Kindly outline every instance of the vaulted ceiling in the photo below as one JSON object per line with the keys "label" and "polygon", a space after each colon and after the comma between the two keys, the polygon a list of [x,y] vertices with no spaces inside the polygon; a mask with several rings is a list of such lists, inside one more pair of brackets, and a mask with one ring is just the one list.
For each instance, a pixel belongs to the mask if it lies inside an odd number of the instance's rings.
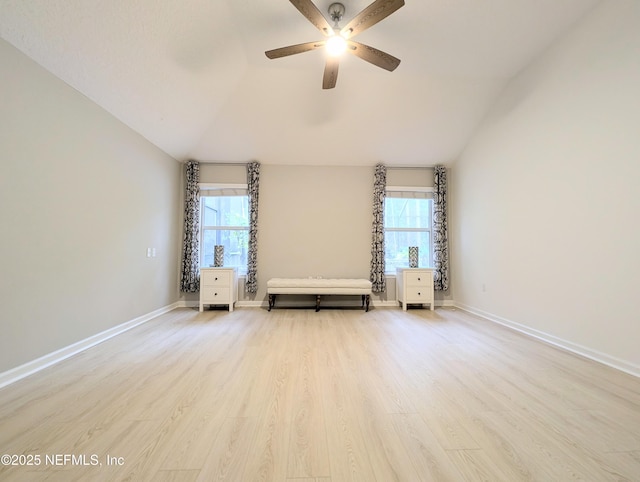
{"label": "vaulted ceiling", "polygon": [[[341,61],[337,87],[330,90],[321,90],[325,54],[319,50],[269,61],[263,51],[319,39],[323,36],[286,0],[1,0],[0,5],[0,36],[176,159],[235,162],[251,160],[274,164],[372,165],[378,162],[402,166],[449,163],[457,158],[490,105],[506,83],[584,15],[600,0],[406,0],[405,6],[358,36],[356,40],[375,47],[403,60],[392,74],[350,55]],[[342,25],[367,6],[371,0],[342,0],[347,10]],[[315,0],[319,9],[325,14],[332,0]]]}

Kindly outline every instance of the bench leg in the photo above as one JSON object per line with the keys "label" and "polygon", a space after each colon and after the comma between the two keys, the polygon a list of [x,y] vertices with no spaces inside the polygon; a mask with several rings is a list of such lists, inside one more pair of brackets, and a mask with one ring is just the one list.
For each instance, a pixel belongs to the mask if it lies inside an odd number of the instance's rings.
{"label": "bench leg", "polygon": [[269,306],[268,307],[268,311],[271,311],[272,307],[275,305],[275,301],[276,295],[274,294],[269,294],[268,298],[268,302]]}
{"label": "bench leg", "polygon": [[320,300],[321,296],[319,295],[317,295],[316,298],[316,310],[315,310],[317,313],[320,309]]}
{"label": "bench leg", "polygon": [[365,298],[365,312],[368,312],[369,308],[370,299],[370,295],[368,293],[367,295],[363,295],[363,298]]}

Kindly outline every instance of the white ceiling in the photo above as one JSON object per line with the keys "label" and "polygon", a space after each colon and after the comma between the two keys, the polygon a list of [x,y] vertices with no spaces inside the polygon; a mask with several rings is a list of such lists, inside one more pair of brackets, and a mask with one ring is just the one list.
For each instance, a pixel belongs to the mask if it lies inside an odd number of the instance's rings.
{"label": "white ceiling", "polygon": [[[258,161],[269,164],[299,164],[372,165],[381,161],[389,165],[429,165],[454,161],[506,81],[520,71],[600,0],[406,0],[406,6],[355,38],[403,60],[392,74],[350,55],[342,61],[336,89],[322,91],[323,51],[314,51],[275,60],[266,59],[265,50],[321,39],[322,35],[286,0],[0,0],[0,33],[2,37],[176,159],[233,162]],[[368,5],[371,0],[343,0],[347,10],[343,24]],[[323,14],[332,0],[315,0]]]}

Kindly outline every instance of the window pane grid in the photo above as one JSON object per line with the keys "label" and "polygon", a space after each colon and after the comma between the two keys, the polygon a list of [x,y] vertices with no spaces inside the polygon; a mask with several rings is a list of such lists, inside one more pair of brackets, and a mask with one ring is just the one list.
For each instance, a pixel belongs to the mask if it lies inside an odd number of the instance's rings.
{"label": "window pane grid", "polygon": [[240,273],[246,273],[249,230],[248,195],[219,195],[201,196],[202,207],[201,212],[201,251],[200,255],[202,267],[209,267],[214,265],[214,247],[221,244],[224,248],[224,259],[223,266],[228,267],[237,267]]}
{"label": "window pane grid", "polygon": [[248,196],[202,196],[202,222],[203,226],[249,226],[248,205]]}
{"label": "window pane grid", "polygon": [[386,226],[385,231],[404,232],[431,232],[430,228],[401,228],[391,227],[387,227]]}

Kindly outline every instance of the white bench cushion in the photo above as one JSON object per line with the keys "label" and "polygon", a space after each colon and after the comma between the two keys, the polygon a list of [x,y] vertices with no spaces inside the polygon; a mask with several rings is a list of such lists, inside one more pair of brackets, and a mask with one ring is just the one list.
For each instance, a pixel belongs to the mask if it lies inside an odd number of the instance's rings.
{"label": "white bench cushion", "polygon": [[318,295],[327,294],[362,295],[371,294],[372,282],[366,279],[342,279],[320,278],[273,278],[267,281],[267,294],[307,294]]}

